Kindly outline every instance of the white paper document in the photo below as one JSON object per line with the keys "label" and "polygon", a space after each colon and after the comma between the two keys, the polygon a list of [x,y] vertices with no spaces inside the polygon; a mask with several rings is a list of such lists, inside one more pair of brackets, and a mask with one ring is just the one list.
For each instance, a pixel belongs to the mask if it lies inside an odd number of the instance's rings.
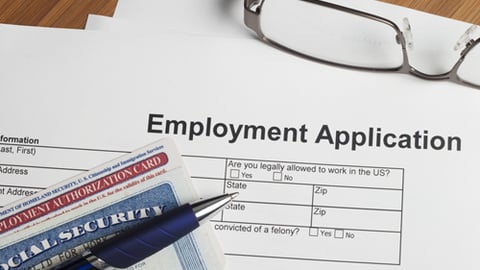
{"label": "white paper document", "polygon": [[480,203],[476,156],[480,149],[478,119],[480,112],[480,92],[445,81],[432,82],[405,75],[349,70],[307,61],[274,49],[256,40],[174,35],[145,36],[135,39],[113,33],[60,31],[54,32],[2,26],[0,31],[8,42],[0,43],[0,85],[2,101],[0,108],[0,204],[5,204],[165,136],[173,138],[179,147],[195,186],[202,198],[225,192],[240,192],[239,196],[211,223],[226,256],[228,270],[253,269],[405,270],[420,269],[444,270],[457,269],[472,270],[480,267],[478,260],[480,233],[478,210]]}
{"label": "white paper document", "polygon": [[248,32],[243,26],[243,0],[204,0],[200,1],[192,0],[179,0],[175,1],[157,0],[120,0],[117,5],[113,18],[95,15],[90,15],[86,25],[86,30],[97,30],[135,34],[141,33],[142,34],[155,35],[169,33],[179,34],[180,33],[192,35],[224,37],[241,38],[246,38]]}

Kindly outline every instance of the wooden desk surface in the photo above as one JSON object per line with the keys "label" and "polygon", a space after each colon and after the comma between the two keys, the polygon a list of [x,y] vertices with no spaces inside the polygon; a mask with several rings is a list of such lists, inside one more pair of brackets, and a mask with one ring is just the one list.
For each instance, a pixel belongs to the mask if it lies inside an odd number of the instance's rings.
{"label": "wooden desk surface", "polygon": [[[95,14],[112,16],[118,0],[0,0],[0,23],[6,23],[55,27],[76,28],[83,28],[85,24],[88,14]],[[382,1],[401,5],[420,10],[477,24],[480,24],[480,0],[382,0]]]}

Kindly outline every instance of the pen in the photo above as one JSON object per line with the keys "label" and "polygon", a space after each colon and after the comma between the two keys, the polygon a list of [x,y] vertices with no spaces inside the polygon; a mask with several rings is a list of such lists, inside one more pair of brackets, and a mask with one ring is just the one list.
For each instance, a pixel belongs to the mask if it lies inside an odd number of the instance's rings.
{"label": "pen", "polygon": [[228,203],[236,197],[239,193],[231,193],[218,196],[203,200],[190,204],[184,205],[166,212],[161,215],[156,217],[129,230],[103,242],[89,250],[80,257],[55,268],[65,270],[103,270],[115,268],[126,268],[136,263],[157,252],[175,242],[195,229],[204,221],[218,212]]}

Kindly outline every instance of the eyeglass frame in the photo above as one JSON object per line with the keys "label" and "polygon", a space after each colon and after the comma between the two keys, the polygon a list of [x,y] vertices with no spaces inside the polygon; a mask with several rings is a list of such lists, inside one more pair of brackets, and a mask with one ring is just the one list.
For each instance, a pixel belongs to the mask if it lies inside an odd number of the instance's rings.
{"label": "eyeglass frame", "polygon": [[440,74],[427,74],[418,70],[411,65],[409,61],[407,49],[407,44],[405,36],[396,23],[386,18],[376,15],[336,4],[327,2],[320,0],[297,0],[318,5],[376,21],[387,25],[395,30],[397,42],[402,46],[403,62],[401,66],[393,68],[377,68],[356,66],[330,61],[299,52],[272,40],[265,36],[261,28],[260,19],[261,11],[265,0],[244,0],[244,22],[247,27],[255,32],[260,39],[266,43],[272,46],[292,54],[314,61],[341,67],[362,70],[385,72],[395,72],[405,74],[410,74],[423,79],[432,80],[448,80],[458,84],[480,89],[480,86],[461,79],[458,75],[458,71],[466,56],[472,49],[480,43],[480,38],[475,39],[471,39],[465,44],[465,48],[460,53],[459,58],[450,71]]}

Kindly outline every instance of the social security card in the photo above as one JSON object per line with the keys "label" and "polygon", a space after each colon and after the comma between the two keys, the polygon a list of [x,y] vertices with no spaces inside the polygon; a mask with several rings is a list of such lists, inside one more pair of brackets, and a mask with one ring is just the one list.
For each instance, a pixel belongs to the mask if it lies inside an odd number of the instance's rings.
{"label": "social security card", "polygon": [[[168,138],[159,141],[93,169],[3,208],[0,214],[0,270],[27,269],[51,269],[79,255],[93,246],[122,231],[180,205],[198,199],[182,160],[173,142]],[[137,264],[134,269],[168,269],[197,270],[217,269],[225,263],[210,228],[205,227],[185,237],[170,247]],[[204,255],[201,250],[209,250],[208,255]],[[212,254],[212,250],[219,251]]]}

